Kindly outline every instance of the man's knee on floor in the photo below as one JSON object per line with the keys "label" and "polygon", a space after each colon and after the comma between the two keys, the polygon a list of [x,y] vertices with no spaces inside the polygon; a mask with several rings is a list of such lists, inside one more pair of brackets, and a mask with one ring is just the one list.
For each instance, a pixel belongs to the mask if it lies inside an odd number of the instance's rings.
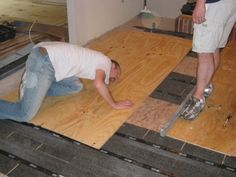
{"label": "man's knee on floor", "polygon": [[21,122],[28,122],[33,119],[33,117],[37,114],[35,112],[23,111],[22,110],[19,120],[16,121]]}

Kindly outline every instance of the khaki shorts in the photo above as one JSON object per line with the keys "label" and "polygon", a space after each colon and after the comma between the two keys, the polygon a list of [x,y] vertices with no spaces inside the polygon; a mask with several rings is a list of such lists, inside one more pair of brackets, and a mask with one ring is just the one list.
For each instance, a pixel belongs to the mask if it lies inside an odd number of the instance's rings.
{"label": "khaki shorts", "polygon": [[198,53],[214,53],[217,48],[224,48],[227,43],[228,38],[231,31],[236,21],[236,0],[221,0],[221,1],[214,3],[206,4],[206,17],[205,15],[206,20],[204,23],[200,24],[194,24],[193,44],[193,48],[192,50]]}

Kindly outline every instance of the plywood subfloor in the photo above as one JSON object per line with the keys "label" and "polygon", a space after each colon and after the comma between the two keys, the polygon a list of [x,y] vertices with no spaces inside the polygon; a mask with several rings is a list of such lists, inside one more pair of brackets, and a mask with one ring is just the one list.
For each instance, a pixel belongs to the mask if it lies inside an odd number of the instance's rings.
{"label": "plywood subfloor", "polygon": [[[201,113],[199,118],[193,121],[188,121],[180,119],[178,120],[168,136],[185,141],[189,143],[193,144],[229,155],[236,156],[236,144],[234,140],[236,135],[236,102],[235,100],[236,96],[235,92],[236,88],[236,74],[235,70],[236,66],[235,52],[236,44],[235,42],[229,44],[224,50],[222,54],[222,62],[218,71],[214,79],[215,90],[212,96],[209,97],[205,111]],[[164,125],[169,122],[171,118],[175,115],[179,107],[179,105],[149,97],[145,99],[141,106],[131,115],[127,121],[129,123],[155,131],[160,132]],[[192,76],[196,76],[197,59],[192,57],[187,56],[177,66],[173,71]]]}
{"label": "plywood subfloor", "polygon": [[201,113],[199,118],[193,121],[187,121],[179,119],[174,126],[169,134],[169,136],[189,142],[198,145],[234,156],[236,156],[236,143],[235,139],[236,135],[236,84],[236,42],[231,42],[229,46],[225,48],[222,54],[222,60],[221,65],[219,69],[214,78],[214,82],[215,88],[214,93],[208,98],[207,103],[205,110]]}
{"label": "plywood subfloor", "polygon": [[32,0],[2,0],[0,3],[0,21],[11,21],[16,20],[32,22],[36,20],[37,20],[38,23],[56,25],[63,25],[67,23],[67,13],[66,6],[49,5],[33,3]]}
{"label": "plywood subfloor", "polygon": [[[174,68],[184,57],[191,48],[191,41],[174,37],[128,30],[126,31],[113,32],[90,44],[89,47],[95,49],[104,53],[120,62],[122,69],[122,75],[120,80],[116,83],[109,85],[115,99],[129,99],[133,101],[135,105],[133,108],[124,110],[114,110],[101,98],[93,86],[92,81],[85,81],[86,88],[81,93],[64,97],[55,97],[47,98],[42,106],[40,111],[32,121],[35,124],[59,133],[79,141],[96,148],[100,148],[126,120],[141,104],[148,96]],[[14,100],[17,96],[17,92],[11,94],[8,98]]]}
{"label": "plywood subfloor", "polygon": [[[179,105],[166,101],[149,97],[148,96],[145,100],[137,110],[131,115],[127,121],[127,123],[133,124],[147,129],[155,131],[160,132],[175,114],[179,107]],[[197,59],[189,56],[185,56],[183,60],[178,64],[174,70],[174,72],[176,72],[187,75],[195,77],[196,73],[197,61]]]}
{"label": "plywood subfloor", "polygon": [[141,127],[158,132],[162,131],[161,130],[170,119],[175,113],[178,108],[178,105],[165,101],[159,99],[151,98],[153,97],[149,97],[145,99],[145,100],[137,110],[130,116],[126,122],[137,126]]}

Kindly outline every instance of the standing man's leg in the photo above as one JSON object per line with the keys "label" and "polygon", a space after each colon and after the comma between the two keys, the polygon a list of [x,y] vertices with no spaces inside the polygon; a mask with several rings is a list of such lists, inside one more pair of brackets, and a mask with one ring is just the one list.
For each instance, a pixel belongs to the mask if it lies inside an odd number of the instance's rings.
{"label": "standing man's leg", "polygon": [[196,90],[193,96],[196,98],[200,99],[204,97],[203,96],[206,98],[210,95],[213,90],[212,79],[218,68],[220,63],[220,50],[218,47],[213,54],[211,53],[204,53],[198,54],[198,62],[197,75],[197,79]]}
{"label": "standing man's leg", "polygon": [[197,79],[196,90],[193,96],[198,99],[202,99],[204,95],[204,91],[207,86],[209,85],[215,70],[214,59],[214,55],[211,53],[201,53],[199,54],[198,55],[198,62],[197,75]]}
{"label": "standing man's leg", "polygon": [[207,10],[205,15],[204,13],[204,18],[200,14],[205,11],[201,11],[200,9],[197,20],[199,23],[194,25],[193,50],[198,53],[197,83],[195,92],[184,108],[181,113],[184,118],[190,120],[195,119],[203,109],[205,105],[205,98],[209,95],[212,90],[212,87],[210,88],[213,76],[217,70],[220,62],[220,52],[219,48],[225,47],[228,37],[236,19],[236,2],[233,0],[223,0],[212,4],[208,4],[206,8]]}
{"label": "standing man's leg", "polygon": [[220,50],[221,49],[217,48],[214,53],[213,55],[214,59],[214,69],[215,67],[214,75],[217,70],[220,64]]}
{"label": "standing man's leg", "polygon": [[[220,62],[220,50],[218,47],[213,54],[211,53],[207,53],[199,54],[198,57],[198,62],[197,76],[198,80],[197,82],[195,94],[193,96],[199,99],[200,99],[204,96],[206,98],[210,96],[210,95],[213,91],[213,87],[212,80],[219,66]],[[203,61],[205,57],[206,60],[208,58],[209,63],[207,64],[209,67],[209,69],[208,74],[212,76],[210,81],[208,77],[209,82],[205,85],[207,86],[200,87],[205,84],[203,83],[201,83],[200,77],[205,74],[200,75],[206,71],[208,70],[202,68],[201,66],[204,65],[202,59]],[[212,67],[214,67],[214,70],[212,74],[212,71]],[[212,57],[213,59],[213,64],[212,61]],[[207,76],[206,77],[207,79]],[[203,89],[204,88],[206,89]]]}

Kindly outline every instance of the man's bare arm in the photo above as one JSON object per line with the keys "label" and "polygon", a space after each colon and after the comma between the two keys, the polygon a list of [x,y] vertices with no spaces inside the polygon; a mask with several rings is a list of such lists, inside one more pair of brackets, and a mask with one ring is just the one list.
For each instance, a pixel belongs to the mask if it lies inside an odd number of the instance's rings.
{"label": "man's bare arm", "polygon": [[196,0],[196,4],[193,14],[193,19],[194,23],[199,24],[204,23],[202,22],[206,21],[205,17],[206,11],[206,6],[205,8],[206,0]]}
{"label": "man's bare arm", "polygon": [[98,69],[97,71],[96,69],[96,76],[94,82],[94,84],[99,93],[113,108],[118,109],[122,109],[129,108],[133,106],[133,103],[129,100],[119,101],[115,101],[109,89],[105,83],[105,72],[102,70]]}

